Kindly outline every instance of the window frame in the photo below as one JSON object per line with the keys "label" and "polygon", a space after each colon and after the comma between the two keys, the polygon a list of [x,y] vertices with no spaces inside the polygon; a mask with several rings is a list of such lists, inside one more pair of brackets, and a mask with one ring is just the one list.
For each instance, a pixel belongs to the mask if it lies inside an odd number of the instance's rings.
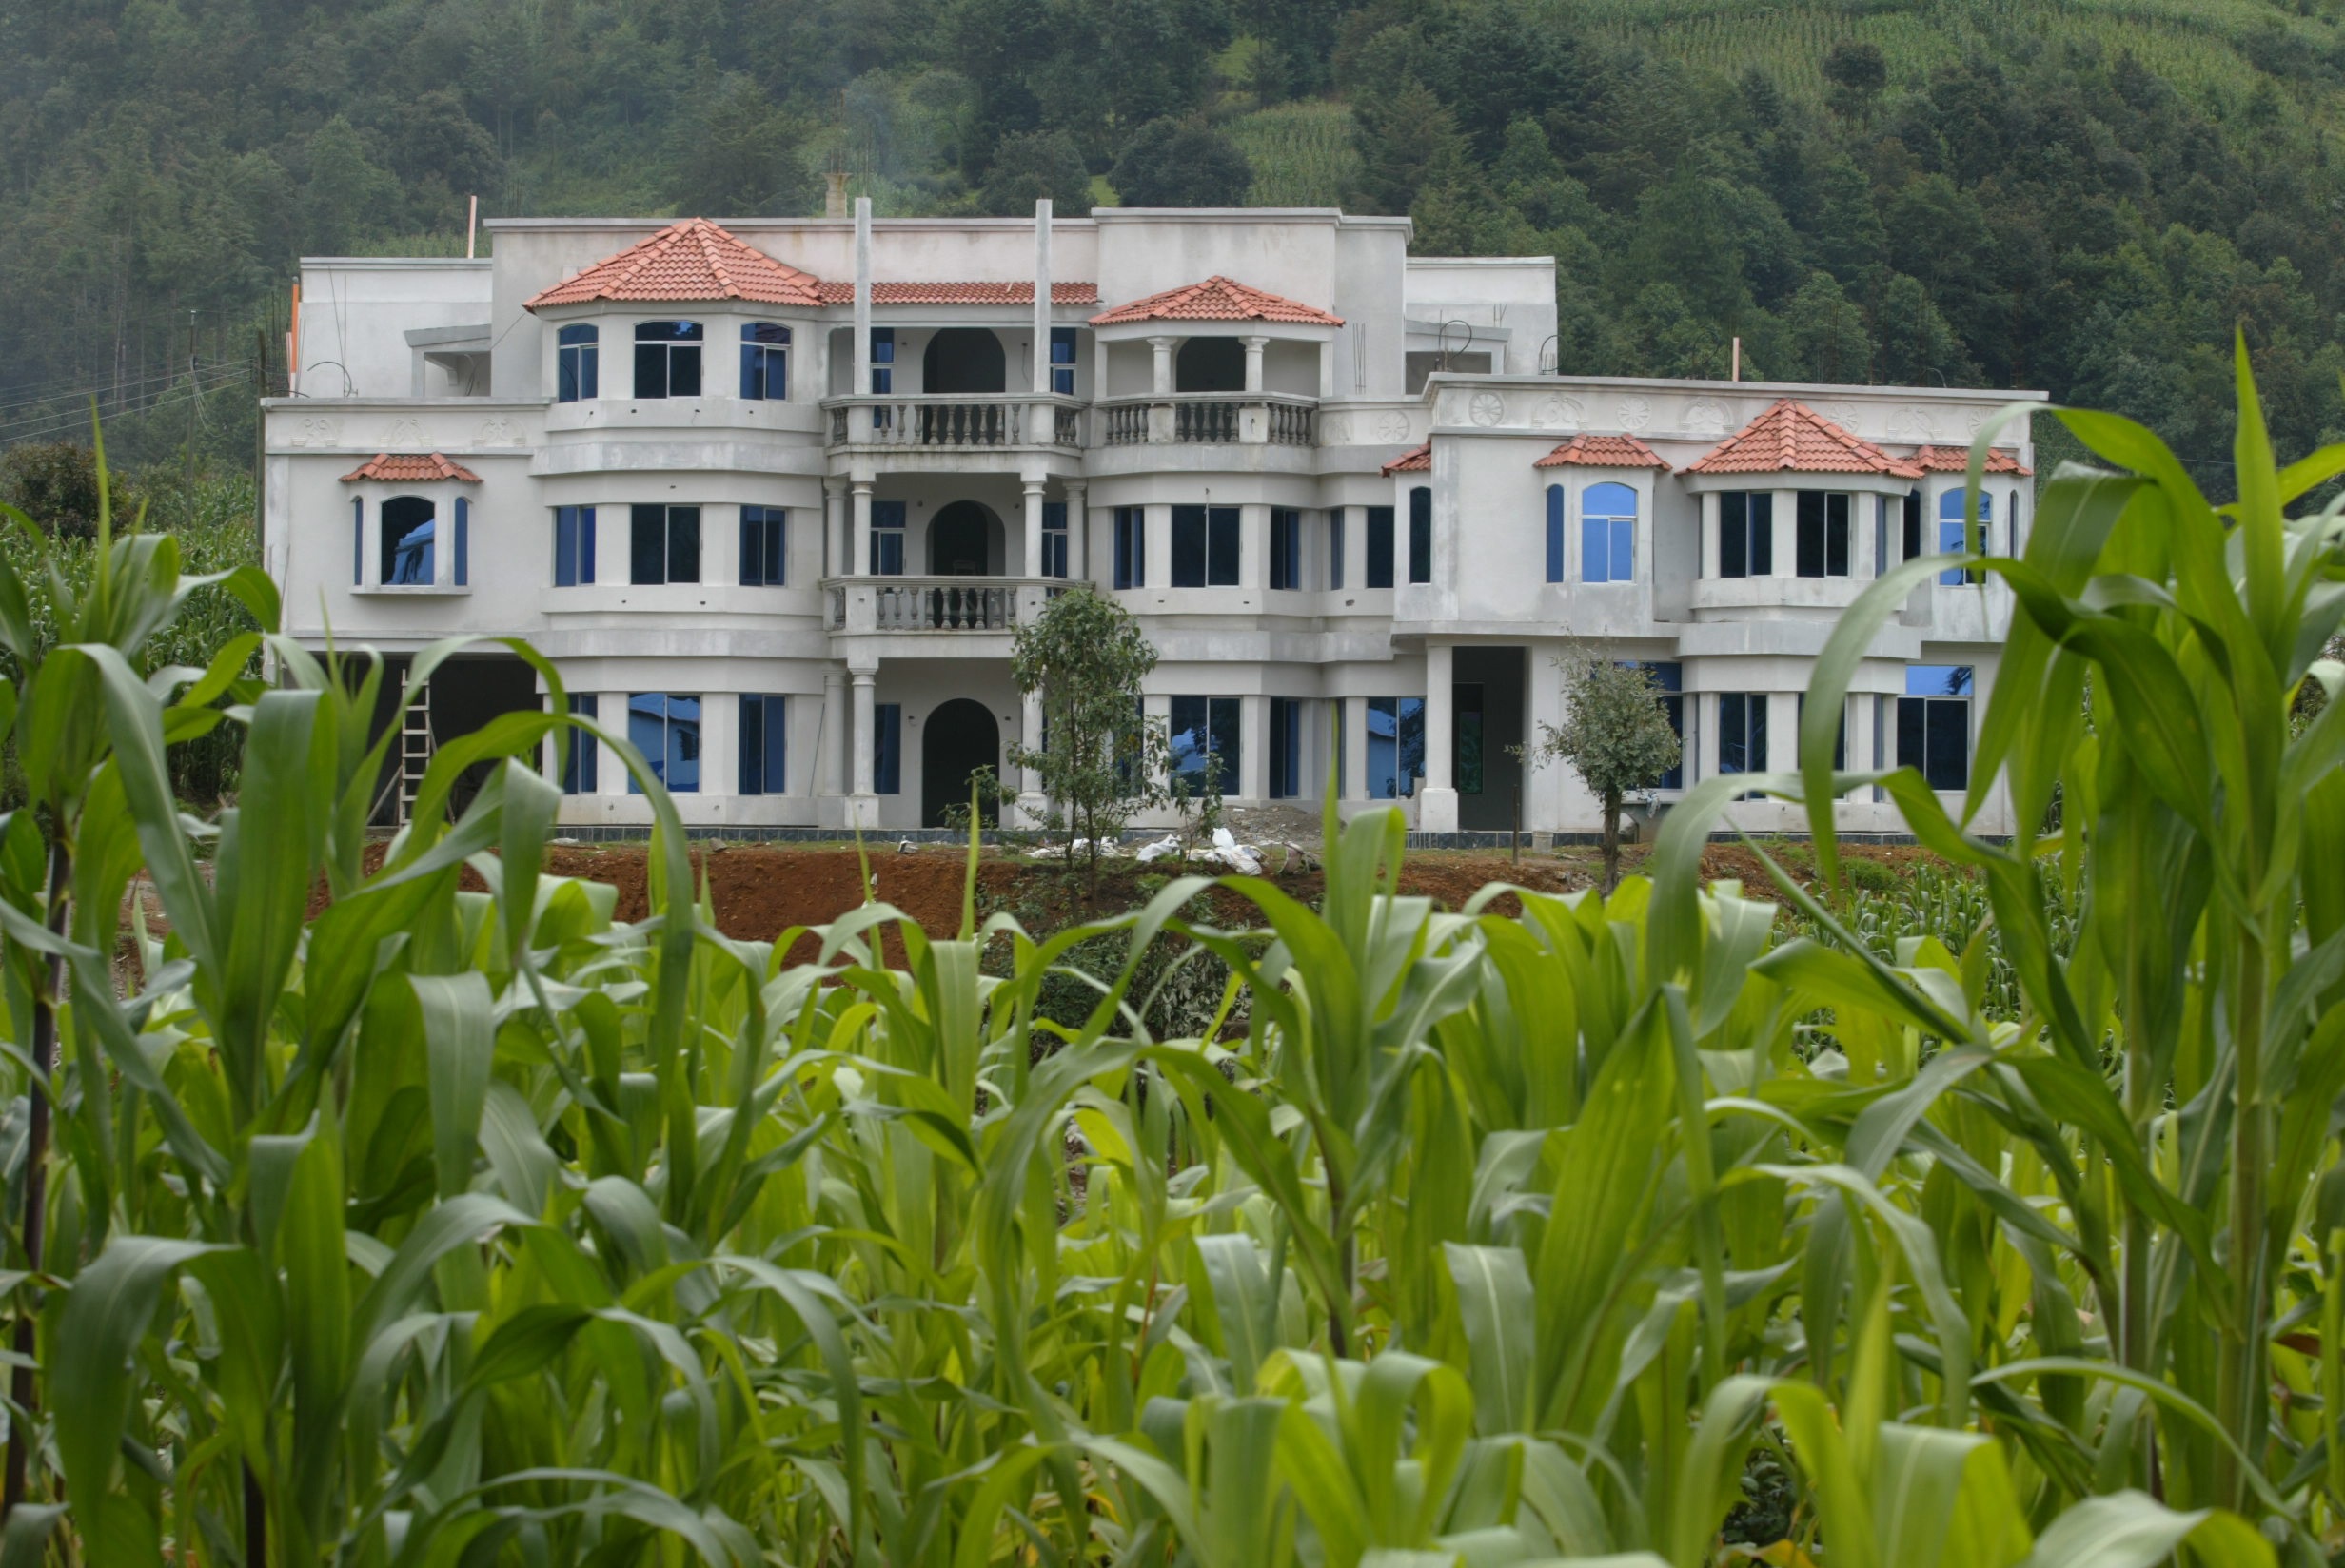
{"label": "window frame", "polygon": [[1269,547],[1269,587],[1275,591],[1299,591],[1303,588],[1302,564],[1302,511],[1296,508],[1271,507],[1270,514]]}
{"label": "window frame", "polygon": [[874,794],[897,795],[901,794],[902,731],[902,705],[898,703],[875,703],[872,741],[873,751]]}
{"label": "window frame", "polygon": [[867,575],[877,577],[901,577],[907,574],[908,543],[907,504],[903,500],[874,500],[870,502],[871,518],[869,553]]}
{"label": "window frame", "polygon": [[1546,581],[1550,584],[1562,584],[1567,581],[1566,552],[1567,527],[1567,488],[1559,481],[1546,486],[1545,507]]}
{"label": "window frame", "polygon": [[[699,694],[655,693],[630,693],[628,698],[628,739],[644,757],[652,774],[672,794],[700,794],[700,766],[704,756],[704,698]],[[660,727],[660,744],[656,750],[643,744],[644,726],[656,720]],[[629,794],[643,794],[641,782],[629,771]],[[677,704],[689,704],[689,715],[674,711]],[[689,782],[680,778],[688,765]],[[657,700],[657,712],[645,706]]]}
{"label": "window frame", "polygon": [[[571,727],[561,782],[564,795],[591,795],[599,794],[599,741],[591,735]],[[565,693],[567,713],[600,723],[600,693]]]}
{"label": "window frame", "polygon": [[1045,501],[1042,506],[1041,568],[1043,577],[1063,580],[1069,577],[1070,551],[1069,504],[1064,501]]}
{"label": "window frame", "polygon": [[1146,552],[1146,512],[1142,505],[1113,507],[1113,587],[1118,591],[1145,588]]}
{"label": "window frame", "polygon": [[1302,698],[1273,696],[1269,698],[1269,737],[1267,793],[1271,799],[1296,799],[1302,795],[1301,742],[1303,730]]}
{"label": "window frame", "polygon": [[1772,576],[1773,491],[1732,490],[1718,492],[1718,576],[1722,578],[1744,578]]}
{"label": "window frame", "polygon": [[[1967,485],[1941,491],[1938,502],[1937,554],[1944,555],[1967,555],[1967,521],[1964,503]],[[1982,486],[1979,493],[1980,508],[1978,522],[1980,555],[1993,554],[1993,493]],[[1984,582],[1985,572],[1976,567],[1956,567],[1939,571],[1935,579],[1940,586],[1959,586]],[[1948,515],[1950,502],[1953,516]]]}
{"label": "window frame", "polygon": [[893,371],[895,363],[895,332],[893,326],[875,326],[870,329],[869,354],[871,382],[869,396],[893,396]]}
{"label": "window frame", "polygon": [[[1392,800],[1413,798],[1425,763],[1425,698],[1421,696],[1398,696],[1366,698],[1366,798]],[[1391,715],[1394,732],[1388,742],[1392,754],[1392,775],[1381,787],[1374,774],[1380,738],[1373,730],[1373,717],[1380,712]],[[1415,770],[1408,769],[1411,758],[1408,738],[1413,720]]]}
{"label": "window frame", "polygon": [[[1243,699],[1235,696],[1176,695],[1169,698],[1167,737],[1168,749],[1174,759],[1169,768],[1169,777],[1176,782],[1193,775],[1202,780],[1209,765],[1215,769],[1212,792],[1226,799],[1239,794],[1242,785],[1243,735]],[[1176,749],[1178,736],[1203,730],[1204,747],[1191,754],[1206,759],[1193,767],[1183,766]],[[1184,710],[1193,715],[1190,722],[1184,722]]]}
{"label": "window frame", "polygon": [[[700,583],[701,579],[701,507],[696,504],[633,503],[630,507],[629,585],[653,586]],[[659,513],[656,531],[660,575],[652,578],[642,575],[651,545],[646,531],[653,513]],[[679,559],[689,555],[689,576],[679,570]]]}
{"label": "window frame", "polygon": [[1852,576],[1851,498],[1847,493],[1803,490],[1795,493],[1795,576],[1809,578],[1844,578]]}
{"label": "window frame", "polygon": [[737,792],[743,796],[787,794],[787,695],[746,693],[739,695],[737,710]]}
{"label": "window frame", "polygon": [[557,402],[568,402],[599,399],[599,326],[594,323],[570,323],[558,327],[556,335],[557,358]]}
{"label": "window frame", "polygon": [[1072,397],[1074,393],[1077,343],[1076,327],[1053,325],[1050,329],[1048,347],[1052,390],[1054,395]]}
{"label": "window frame", "polygon": [[[638,400],[697,398],[703,395],[703,350],[706,341],[705,327],[700,322],[675,319],[637,323],[635,329],[635,396]],[[672,329],[667,337],[657,334],[661,327]]]}
{"label": "window frame", "polygon": [[1392,506],[1370,506],[1366,509],[1366,560],[1363,586],[1370,589],[1389,589],[1394,586],[1396,513]]}
{"label": "window frame", "polygon": [[[1972,755],[1975,749],[1974,710],[1977,695],[1975,666],[1908,664],[1905,669],[1905,690],[1896,698],[1896,762],[1899,767],[1914,766],[1934,793],[1961,793],[1969,788]],[[1946,769],[1934,769],[1940,745],[1950,736],[1959,738],[1959,759]],[[1925,686],[1933,680],[1959,690],[1914,690],[1918,683]]]}
{"label": "window frame", "polygon": [[1432,494],[1429,486],[1412,486],[1409,493],[1409,582],[1412,585],[1429,585],[1432,579]]}
{"label": "window frame", "polygon": [[[385,498],[377,504],[379,587],[430,587],[438,585],[440,508],[437,500],[429,497],[405,494]],[[429,530],[420,548],[421,576],[406,575],[398,563],[401,557],[414,554],[404,547],[423,530]],[[420,504],[425,509],[424,517],[398,524],[400,531],[394,535],[391,508],[408,500]]]}
{"label": "window frame", "polygon": [[744,503],[739,509],[739,557],[737,577],[740,586],[781,587],[788,586],[788,508]]}
{"label": "window frame", "polygon": [[1242,514],[1239,507],[1182,503],[1172,507],[1171,587],[1179,588],[1240,587],[1241,581]]}
{"label": "window frame", "polygon": [[[1637,532],[1642,500],[1634,486],[1616,480],[1599,480],[1582,487],[1579,497],[1582,552],[1580,580],[1584,583],[1606,585],[1635,582]],[[1606,491],[1617,491],[1627,500],[1628,511],[1590,511],[1591,500]],[[1604,575],[1599,576],[1590,571],[1591,547],[1602,533]],[[1626,570],[1617,570],[1617,563],[1626,555]]]}
{"label": "window frame", "polygon": [[1685,729],[1686,709],[1682,660],[1657,660],[1643,663],[1639,666],[1650,671],[1661,694],[1658,700],[1681,744],[1681,756],[1677,766],[1664,773],[1653,787],[1658,790],[1685,790],[1691,755]]}
{"label": "window frame", "polygon": [[[1768,730],[1769,693],[1722,692],[1717,694],[1718,735],[1718,771],[1719,775],[1766,773],[1771,747]],[[1729,735],[1735,735],[1736,761],[1728,763]]]}
{"label": "window frame", "polygon": [[554,506],[554,587],[590,586],[595,583],[597,510],[595,506]]}
{"label": "window frame", "polygon": [[[792,329],[785,323],[767,322],[742,323],[740,329],[740,400],[784,402],[789,400],[789,363],[793,342]],[[776,338],[760,334],[779,334]]]}

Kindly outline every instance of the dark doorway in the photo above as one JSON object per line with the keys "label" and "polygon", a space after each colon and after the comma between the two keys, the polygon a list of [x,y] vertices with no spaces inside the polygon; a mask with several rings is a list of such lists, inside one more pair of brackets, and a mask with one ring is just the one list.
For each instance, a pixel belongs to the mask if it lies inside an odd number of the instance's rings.
{"label": "dark doorway", "polygon": [[[922,722],[922,826],[946,826],[945,813],[956,805],[966,806],[970,794],[970,774],[981,768],[998,770],[1000,763],[999,729],[994,715],[979,703],[966,698],[948,701],[932,712]],[[983,822],[990,827],[996,822],[996,809],[989,800],[980,806]]]}
{"label": "dark doorway", "polygon": [[[508,714],[542,711],[544,703],[533,668],[515,656],[458,656],[442,664],[431,678],[423,710],[428,715],[429,745],[410,744],[404,735],[392,735],[384,755],[368,820],[384,827],[396,823],[404,760],[412,753],[418,775],[436,751]],[[370,744],[387,729],[405,728],[402,706],[411,657],[402,655],[386,657],[369,733]],[[450,813],[461,815],[501,762],[502,758],[475,762],[459,777],[450,794]],[[364,674],[364,665],[354,661],[345,665],[345,677],[355,686]]]}
{"label": "dark doorway", "polygon": [[999,575],[999,547],[1002,526],[990,509],[977,502],[964,500],[950,503],[939,509],[928,528],[929,572],[932,576],[975,576]]}
{"label": "dark doorway", "polygon": [[930,339],[922,360],[923,393],[930,394],[996,394],[1006,391],[1005,356],[998,337],[988,329],[959,327],[937,330]]}
{"label": "dark doorway", "polygon": [[434,582],[435,504],[421,497],[404,496],[386,500],[380,508],[381,557],[380,578],[381,585],[429,585]]}
{"label": "dark doorway", "polygon": [[1526,732],[1526,650],[1519,647],[1458,647],[1453,657],[1453,704],[1454,780],[1459,793],[1459,828],[1469,831],[1507,831],[1516,826],[1517,794],[1524,782],[1521,765],[1510,750],[1523,743]]}
{"label": "dark doorway", "polygon": [[1245,384],[1245,348],[1236,337],[1199,337],[1187,340],[1178,350],[1175,361],[1175,389],[1180,392],[1242,392]]}

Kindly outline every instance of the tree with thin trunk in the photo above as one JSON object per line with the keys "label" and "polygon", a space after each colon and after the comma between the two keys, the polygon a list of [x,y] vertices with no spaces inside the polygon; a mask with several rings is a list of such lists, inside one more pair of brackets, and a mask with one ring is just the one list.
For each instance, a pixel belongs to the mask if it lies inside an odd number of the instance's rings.
{"label": "tree with thin trunk", "polygon": [[1563,676],[1565,714],[1562,725],[1540,724],[1541,737],[1527,752],[1532,765],[1551,759],[1567,763],[1600,800],[1603,818],[1603,890],[1608,895],[1619,882],[1619,819],[1626,796],[1652,789],[1682,758],[1682,744],[1664,705],[1666,696],[1648,667],[1604,658],[1586,649],[1575,649],[1555,660]]}
{"label": "tree with thin trunk", "polygon": [[1012,747],[1011,763],[1036,772],[1045,800],[1043,830],[1064,841],[1072,864],[1080,845],[1090,889],[1094,892],[1102,843],[1119,836],[1127,823],[1141,810],[1166,804],[1169,746],[1161,725],[1150,725],[1142,716],[1142,687],[1159,657],[1131,614],[1086,584],[1074,584],[1051,598],[1038,617],[1016,628],[1011,676],[1022,695],[1042,695],[1043,745]]}

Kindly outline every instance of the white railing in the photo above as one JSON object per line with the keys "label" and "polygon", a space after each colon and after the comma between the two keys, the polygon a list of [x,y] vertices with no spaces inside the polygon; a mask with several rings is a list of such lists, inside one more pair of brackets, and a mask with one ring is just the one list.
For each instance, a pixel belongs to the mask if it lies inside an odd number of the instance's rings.
{"label": "white railing", "polygon": [[865,577],[830,581],[826,619],[828,630],[854,633],[974,633],[1009,631],[1038,610],[1049,591],[1065,586],[1054,579],[956,577]]}
{"label": "white railing", "polygon": [[1316,438],[1316,400],[1289,394],[1245,392],[1156,395],[1104,401],[1100,408],[1105,446],[1148,444],[1244,444],[1313,445]]}
{"label": "white railing", "polygon": [[963,450],[1038,446],[1079,446],[1081,405],[1072,399],[1025,394],[848,397],[825,401],[832,444],[905,450],[933,449]]}

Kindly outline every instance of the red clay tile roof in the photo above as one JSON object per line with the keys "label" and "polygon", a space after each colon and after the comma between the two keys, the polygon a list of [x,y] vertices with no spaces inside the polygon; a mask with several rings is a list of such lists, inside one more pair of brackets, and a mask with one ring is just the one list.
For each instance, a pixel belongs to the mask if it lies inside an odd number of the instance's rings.
{"label": "red clay tile roof", "polygon": [[1668,471],[1670,464],[1641,441],[1627,435],[1608,436],[1580,435],[1533,462],[1539,468],[1577,465],[1630,468],[1645,467]]}
{"label": "red clay tile roof", "polygon": [[1431,450],[1429,441],[1415,448],[1390,462],[1383,465],[1381,472],[1386,476],[1403,472],[1429,472],[1431,465]]}
{"label": "red clay tile roof", "polygon": [[1290,323],[1342,325],[1343,318],[1218,275],[1199,283],[1133,301],[1091,319],[1091,325],[1101,325],[1154,320],[1258,321]]}
{"label": "red clay tile roof", "polygon": [[[1034,282],[874,282],[872,302],[877,305],[914,304],[1031,304],[1034,297]],[[1096,282],[1053,282],[1052,302],[1058,304],[1096,304],[1099,298]],[[825,304],[852,304],[856,288],[852,281],[825,280],[817,286]]]}
{"label": "red clay tile roof", "polygon": [[478,475],[438,452],[425,454],[403,454],[380,453],[342,478],[345,483],[365,480],[403,482],[452,480],[468,483],[482,483]]}
{"label": "red clay tile roof", "polygon": [[644,302],[709,302],[735,299],[772,304],[820,305],[817,278],[765,255],[705,218],[685,219],[548,288],[527,302],[525,308],[603,300]]}
{"label": "red clay tile roof", "polygon": [[1826,420],[1793,399],[1779,400],[1734,436],[1729,437],[1685,471],[1692,474],[1823,473],[1870,473],[1911,479],[1922,473],[1911,461],[1897,459]]}
{"label": "red clay tile roof", "polygon": [[[1924,445],[1919,449],[1912,461],[1925,472],[1967,472],[1968,451],[1966,447]],[[2012,453],[1991,447],[1987,452],[1983,472],[1993,474],[2031,475],[2032,469],[2020,463]]]}

